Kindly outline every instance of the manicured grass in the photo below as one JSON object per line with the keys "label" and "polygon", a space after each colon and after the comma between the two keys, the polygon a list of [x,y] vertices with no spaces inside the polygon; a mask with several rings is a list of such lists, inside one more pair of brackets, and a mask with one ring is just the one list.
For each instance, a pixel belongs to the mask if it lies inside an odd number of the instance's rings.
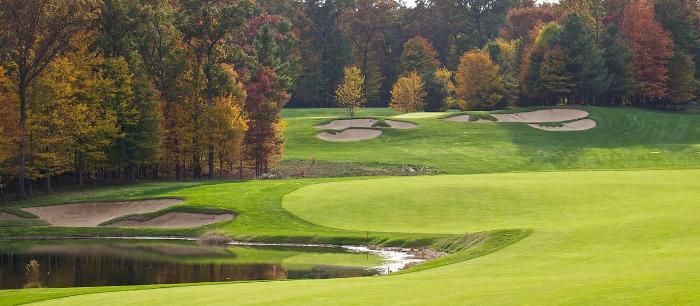
{"label": "manicured grass", "polygon": [[[47,302],[68,305],[101,304],[353,304],[685,304],[700,300],[700,169],[700,148],[700,117],[696,115],[623,108],[584,107],[599,127],[585,132],[552,133],[531,128],[521,123],[472,123],[446,122],[439,119],[449,113],[398,115],[403,119],[419,124],[419,128],[407,130],[384,129],[384,134],[376,139],[349,143],[331,143],[317,140],[314,125],[347,115],[341,109],[294,109],[283,112],[288,124],[285,159],[303,166],[311,160],[332,165],[365,164],[371,175],[390,165],[427,166],[444,170],[449,176],[312,179],[267,181],[155,183],[100,189],[85,193],[72,193],[12,204],[14,208],[70,202],[173,197],[185,198],[184,207],[227,210],[238,214],[236,220],[201,229],[167,230],[76,229],[37,227],[0,229],[0,236],[33,235],[195,235],[214,228],[240,239],[283,242],[316,242],[346,244],[429,245],[455,253],[393,276],[348,279],[209,284],[145,290],[154,286],[20,290],[0,291],[0,305],[69,297]],[[386,109],[362,109],[357,116],[389,118],[398,114]],[[318,258],[281,256],[292,265],[315,262]],[[356,259],[330,257],[323,260],[351,262]],[[639,171],[560,171],[610,169]],[[461,251],[462,246],[478,241],[482,243]],[[338,173],[331,169],[318,172]]]}
{"label": "manicured grass", "polygon": [[[327,183],[301,189],[288,195],[284,204],[305,218],[324,224],[356,229],[365,228],[388,231],[418,231],[454,233],[499,228],[532,228],[532,234],[507,248],[469,260],[415,272],[383,277],[313,281],[265,282],[212,285],[81,295],[49,302],[60,305],[93,304],[177,304],[185,300],[190,304],[397,304],[673,304],[692,303],[700,298],[700,221],[700,170],[681,171],[610,171],[555,173],[527,173],[384,179]],[[328,194],[351,192],[360,183],[369,202],[358,196],[353,202],[328,201],[333,211],[320,220],[315,208],[325,205],[323,201],[299,202],[311,193],[323,189]],[[406,200],[433,186],[448,185],[450,192],[435,192],[429,201]],[[381,214],[365,214],[370,206]]]}
{"label": "manicured grass", "polygon": [[[346,143],[332,143],[315,138],[318,131],[313,126],[331,119],[347,116],[339,109],[285,110],[285,120],[289,121],[285,159],[302,160],[342,161],[421,165],[444,169],[451,174],[488,173],[520,171],[615,169],[677,169],[700,168],[700,116],[693,114],[664,112],[631,108],[613,108],[583,107],[598,124],[597,128],[588,131],[556,133],[534,129],[522,123],[479,123],[446,122],[426,115],[434,115],[429,113],[410,114],[403,119],[419,124],[419,128],[406,130],[385,129],[382,136],[370,140]],[[367,109],[357,115],[362,117],[387,116],[387,109]]]}

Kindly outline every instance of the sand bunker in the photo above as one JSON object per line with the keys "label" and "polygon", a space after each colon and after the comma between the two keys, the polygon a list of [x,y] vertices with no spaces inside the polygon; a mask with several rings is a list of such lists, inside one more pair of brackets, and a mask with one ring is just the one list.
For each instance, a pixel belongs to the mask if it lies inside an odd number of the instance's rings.
{"label": "sand bunker", "polygon": [[0,221],[4,221],[19,220],[23,220],[24,218],[17,216],[13,214],[2,212],[0,212]]}
{"label": "sand bunker", "polygon": [[597,125],[596,121],[589,119],[582,119],[584,120],[579,120],[571,122],[564,123],[560,126],[556,127],[540,125],[541,124],[529,124],[531,127],[547,131],[580,131],[589,130],[595,128]]}
{"label": "sand bunker", "polygon": [[160,210],[182,203],[184,201],[177,199],[159,199],[155,200],[110,202],[83,203],[27,208],[22,209],[36,215],[53,226],[72,227],[96,227],[105,222],[123,216],[135,214],[141,214],[153,212]]}
{"label": "sand bunker", "polygon": [[173,212],[169,212],[151,219],[143,221],[135,220],[123,220],[112,223],[105,226],[114,227],[127,227],[150,228],[185,228],[198,227],[215,223],[227,221],[234,219],[234,214],[223,214],[217,215],[211,214],[195,213]]}
{"label": "sand bunker", "polygon": [[410,129],[415,128],[418,126],[416,124],[408,122],[398,121],[388,120],[383,121],[391,127],[391,128],[398,129]]}
{"label": "sand bunker", "polygon": [[373,119],[345,119],[343,120],[335,120],[327,124],[323,125],[317,125],[316,128],[323,129],[343,130],[350,128],[368,128],[373,126],[378,121]]}
{"label": "sand bunker", "polygon": [[549,109],[547,110],[543,110],[528,112],[508,114],[492,114],[493,117],[497,119],[498,122],[512,122],[531,123],[554,122],[561,122],[582,119],[588,117],[589,113],[583,110],[569,109]]}
{"label": "sand bunker", "polygon": [[326,141],[337,142],[347,142],[365,140],[375,138],[381,135],[383,133],[379,130],[371,129],[352,129],[352,128],[332,134],[325,132],[320,133],[317,137],[321,139]]}

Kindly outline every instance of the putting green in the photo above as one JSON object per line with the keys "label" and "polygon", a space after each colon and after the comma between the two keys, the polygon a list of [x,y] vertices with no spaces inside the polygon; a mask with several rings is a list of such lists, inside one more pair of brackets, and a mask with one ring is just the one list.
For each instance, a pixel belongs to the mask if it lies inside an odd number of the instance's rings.
{"label": "putting green", "polygon": [[407,178],[391,178],[325,183],[303,187],[284,196],[283,206],[302,218],[315,223],[344,229],[448,233],[505,228],[531,228],[534,232],[522,241],[489,255],[454,264],[407,274],[369,278],[225,284],[87,294],[52,300],[45,303],[63,305],[102,304],[244,304],[599,304],[671,304],[692,303],[700,300],[700,206],[700,170],[670,171],[523,173]]}

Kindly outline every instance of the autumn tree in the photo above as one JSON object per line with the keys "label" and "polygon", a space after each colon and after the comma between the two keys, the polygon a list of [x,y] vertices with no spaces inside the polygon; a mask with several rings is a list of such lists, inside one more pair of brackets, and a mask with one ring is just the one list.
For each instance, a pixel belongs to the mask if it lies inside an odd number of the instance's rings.
{"label": "autumn tree", "polygon": [[[193,55],[195,67],[194,74],[196,84],[199,73],[203,74],[205,81],[204,93],[207,107],[213,107],[216,88],[216,74],[221,72],[220,66],[230,55],[226,53],[231,49],[225,48],[226,36],[233,35],[234,31],[242,29],[246,21],[253,13],[254,7],[250,1],[239,1],[235,2],[220,0],[213,1],[181,0],[179,13],[177,17],[179,21],[179,28],[183,35],[184,41]],[[211,144],[208,148],[207,158],[209,178],[214,178],[214,148]],[[195,170],[195,177],[201,176],[200,171]],[[201,140],[195,139],[195,144]],[[194,161],[199,160],[195,156]]]}
{"label": "autumn tree", "polygon": [[548,23],[555,20],[555,17],[550,7],[538,6],[536,7],[530,7],[514,8],[510,10],[507,15],[507,22],[503,32],[507,38],[516,39],[528,36],[530,32],[539,25]]}
{"label": "autumn tree", "polygon": [[371,102],[378,102],[379,97],[378,92],[382,76],[378,69],[383,53],[382,46],[385,36],[385,31],[389,28],[395,17],[395,13],[399,6],[395,0],[358,0],[355,7],[347,8],[344,12],[340,22],[341,29],[350,43],[356,63],[364,77],[362,89],[364,98]]}
{"label": "autumn tree", "polygon": [[459,100],[459,106],[463,109],[485,108],[490,109],[494,107],[503,97],[504,91],[504,83],[499,73],[500,69],[493,61],[490,57],[488,53],[482,50],[474,50],[464,54],[461,59],[455,76],[456,82],[456,90]]}
{"label": "autumn tree", "polygon": [[516,59],[518,54],[518,41],[508,41],[499,38],[491,41],[484,46],[484,49],[498,66],[500,75],[504,83],[504,98],[498,106],[502,107],[515,104],[517,99],[518,91],[517,63]]}
{"label": "autumn tree", "polygon": [[654,7],[649,0],[634,0],[624,10],[621,27],[633,52],[633,69],[635,80],[638,85],[637,102],[645,102],[666,97],[668,93],[668,64],[673,56],[673,42],[670,35],[655,19]]}
{"label": "autumn tree", "polygon": [[455,87],[453,80],[453,73],[447,69],[443,68],[440,68],[435,71],[425,74],[423,77],[425,84],[426,97],[425,100],[425,111],[447,111],[447,109],[455,104],[455,99],[454,95]]}
{"label": "autumn tree", "polygon": [[428,40],[419,36],[417,36],[410,39],[404,44],[400,59],[400,70],[402,75],[406,74],[413,71],[423,74],[434,71],[439,66],[438,55],[436,51]]}
{"label": "autumn tree", "polygon": [[414,71],[409,73],[403,77],[399,78],[391,90],[391,101],[388,107],[398,112],[405,112],[403,113],[422,111],[424,106],[426,94],[423,81],[418,73]]}
{"label": "autumn tree", "polygon": [[0,29],[4,29],[4,42],[9,59],[13,65],[19,101],[19,118],[18,197],[25,197],[25,156],[27,109],[27,91],[34,81],[54,59],[66,49],[71,38],[85,29],[92,17],[94,2],[90,0],[1,0],[0,5]]}
{"label": "autumn tree", "polygon": [[545,55],[548,51],[558,46],[561,32],[561,28],[556,22],[550,22],[542,27],[539,31],[532,45],[523,55],[524,58],[520,72],[520,85],[523,92],[528,98],[535,99],[546,97],[546,90],[542,82],[541,73],[542,71],[541,67],[544,61]]}
{"label": "autumn tree", "polygon": [[364,82],[364,78],[360,69],[354,66],[352,67],[345,67],[343,81],[336,90],[336,99],[339,105],[347,109],[351,117],[354,117],[357,110],[364,105],[365,99],[362,88]]}

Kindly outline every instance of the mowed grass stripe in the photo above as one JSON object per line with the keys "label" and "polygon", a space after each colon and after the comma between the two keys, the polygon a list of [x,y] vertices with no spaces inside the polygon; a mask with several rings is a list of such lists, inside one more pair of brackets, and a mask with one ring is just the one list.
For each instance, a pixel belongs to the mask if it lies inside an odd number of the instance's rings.
{"label": "mowed grass stripe", "polygon": [[[365,180],[360,183],[370,185],[381,183],[385,188],[364,190],[371,197],[380,197],[384,194],[403,193],[408,196],[438,180],[441,185],[453,180],[452,194],[475,188],[483,190],[482,197],[462,198],[444,192],[431,195],[434,201],[408,203],[390,198],[365,205],[355,202],[338,202],[331,205],[338,210],[319,222],[347,227],[373,227],[388,230],[403,230],[411,226],[426,232],[458,232],[463,230],[527,226],[533,228],[533,233],[519,242],[489,255],[458,263],[417,272],[385,277],[348,279],[230,284],[94,294],[47,301],[55,305],[98,304],[132,305],[198,303],[214,305],[235,304],[476,304],[669,304],[691,303],[700,299],[700,225],[700,170],[682,171],[611,171],[559,173],[525,173]],[[288,195],[284,205],[303,218],[310,219],[314,214],[313,206],[321,205],[322,199],[304,204],[290,202],[296,192],[300,197],[314,188],[325,189],[328,194],[350,190],[342,185],[356,182],[322,184],[304,188]],[[366,210],[369,204],[379,213],[375,219],[358,219],[362,214],[352,212]],[[434,207],[445,207],[440,225]],[[509,202],[487,194],[506,194]],[[650,190],[656,190],[661,196],[654,196]],[[470,213],[477,207],[481,214]],[[343,221],[333,215],[344,215]],[[619,188],[624,183],[632,187]]]}

